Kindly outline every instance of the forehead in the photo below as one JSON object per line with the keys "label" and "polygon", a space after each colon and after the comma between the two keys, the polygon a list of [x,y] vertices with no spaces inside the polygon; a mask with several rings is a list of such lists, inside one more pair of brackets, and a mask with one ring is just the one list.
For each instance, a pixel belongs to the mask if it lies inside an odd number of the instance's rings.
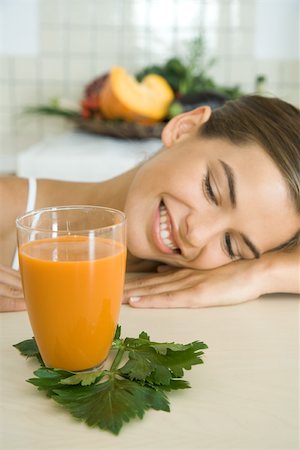
{"label": "forehead", "polygon": [[208,162],[215,162],[223,160],[233,168],[236,176],[240,183],[245,177],[250,184],[256,184],[259,180],[261,188],[263,185],[265,189],[269,188],[269,194],[275,194],[277,189],[287,197],[289,193],[289,189],[278,167],[268,153],[257,143],[248,143],[237,145],[222,139],[212,139],[208,140],[201,140],[200,155],[205,157]]}

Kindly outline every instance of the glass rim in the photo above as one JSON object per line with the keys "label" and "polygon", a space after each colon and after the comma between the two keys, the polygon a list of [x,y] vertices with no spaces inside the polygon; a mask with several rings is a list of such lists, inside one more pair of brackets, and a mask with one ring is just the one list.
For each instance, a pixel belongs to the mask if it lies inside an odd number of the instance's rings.
{"label": "glass rim", "polygon": [[[104,210],[119,215],[121,219],[119,223],[87,229],[76,230],[76,233],[94,232],[102,230],[111,229],[116,228],[125,224],[126,222],[126,217],[125,213],[119,210],[112,208],[103,206],[91,205],[65,205],[61,206],[54,206],[35,209],[27,212],[17,217],[15,222],[18,229],[22,229],[28,231],[36,231],[46,233],[54,231],[48,228],[48,230],[30,226],[25,225],[21,223],[22,220],[38,213],[66,210],[92,209],[99,210]],[[61,234],[68,232],[66,231],[61,231],[57,230],[56,233]]]}

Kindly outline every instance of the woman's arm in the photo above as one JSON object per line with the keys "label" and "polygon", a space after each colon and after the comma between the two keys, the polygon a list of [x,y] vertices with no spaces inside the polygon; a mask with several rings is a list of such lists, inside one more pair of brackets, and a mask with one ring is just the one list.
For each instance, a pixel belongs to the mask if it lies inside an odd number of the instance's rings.
{"label": "woman's arm", "polygon": [[179,269],[127,281],[125,291],[125,301],[129,301],[130,305],[136,307],[160,308],[183,307],[205,307],[238,304],[258,297],[264,294],[277,292],[300,293],[299,278],[299,265],[300,251],[298,250],[266,254],[257,260],[245,260],[237,261],[215,269],[209,270]]}
{"label": "woman's arm", "polygon": [[16,230],[15,221],[17,216],[23,214],[26,207],[28,184],[26,179],[14,177],[0,177],[0,254],[0,263],[10,267],[16,248]]}
{"label": "woman's arm", "polygon": [[[17,216],[21,215],[25,212],[27,200],[28,188],[28,180],[16,177],[0,177],[0,311],[12,311],[25,309],[25,302],[24,302],[19,272],[10,269],[17,245],[15,220]],[[73,204],[97,204],[95,195],[98,193],[97,184],[93,183],[81,183],[40,179],[38,183],[37,195],[35,205],[36,208],[54,205]]]}
{"label": "woman's arm", "polygon": [[23,294],[22,286],[19,272],[16,271],[7,266],[0,265],[0,312],[4,312],[25,310],[26,308],[25,302]]}
{"label": "woman's arm", "polygon": [[276,292],[300,294],[300,247],[296,248],[297,249],[266,254],[258,262],[258,269],[262,274],[262,287],[263,293],[274,293]]}
{"label": "woman's arm", "polygon": [[20,277],[19,273],[10,268],[17,244],[16,239],[15,219],[19,215],[23,213],[26,206],[27,192],[27,180],[14,177],[1,177],[0,180],[0,268],[0,312],[7,311],[16,311],[25,309],[25,305]]}

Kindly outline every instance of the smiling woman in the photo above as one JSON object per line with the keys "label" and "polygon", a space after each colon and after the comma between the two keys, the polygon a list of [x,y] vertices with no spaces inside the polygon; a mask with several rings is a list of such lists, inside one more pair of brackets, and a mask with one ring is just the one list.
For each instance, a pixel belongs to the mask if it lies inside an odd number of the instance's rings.
{"label": "smiling woman", "polygon": [[[177,116],[166,125],[162,135],[163,148],[153,157],[142,165],[104,183],[74,183],[39,180],[35,207],[69,204],[92,204],[116,208],[126,212],[128,224],[128,271],[147,272],[157,269],[159,273],[129,281],[126,286],[124,300],[136,307],[194,307],[232,304],[249,300],[269,292],[299,292],[298,272],[299,264],[299,248],[298,243],[300,219],[299,210],[300,113],[296,108],[280,100],[255,96],[247,96],[213,111],[208,107],[201,107],[193,111]],[[22,189],[26,192],[27,180],[8,178],[0,180],[1,205],[5,218],[1,223],[1,262],[7,266],[11,263],[15,247],[14,223],[16,215],[23,213],[27,199],[21,195]],[[0,309],[5,310],[24,308],[18,274],[3,265],[0,274]]]}
{"label": "smiling woman", "polygon": [[[130,186],[125,207],[129,223],[128,246],[132,253],[146,259],[159,260],[171,265],[190,267],[197,269],[211,269],[226,264],[232,260],[257,258],[262,254],[286,245],[297,235],[299,227],[298,205],[299,201],[299,134],[299,112],[294,108],[278,100],[259,97],[248,97],[235,102],[231,102],[213,113],[208,107],[199,108],[191,113],[178,116],[167,125],[162,136],[166,148],[141,168],[135,175]],[[280,115],[284,115],[284,107],[290,110],[289,123],[280,127]],[[274,107],[281,104],[281,111]],[[249,108],[253,116],[253,124],[249,112]],[[273,118],[269,110],[273,107]],[[261,110],[265,102],[265,111]],[[285,140],[282,129],[286,132]]]}

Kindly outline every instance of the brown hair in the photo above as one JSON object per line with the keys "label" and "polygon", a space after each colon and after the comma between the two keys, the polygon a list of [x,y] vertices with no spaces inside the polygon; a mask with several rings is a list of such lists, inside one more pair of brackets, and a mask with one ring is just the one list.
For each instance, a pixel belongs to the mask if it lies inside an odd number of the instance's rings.
{"label": "brown hair", "polygon": [[[228,101],[221,107],[213,111],[212,115],[206,123],[202,125],[199,131],[202,137],[209,138],[223,138],[237,145],[242,145],[251,142],[255,142],[262,146],[275,163],[281,172],[289,188],[290,193],[295,205],[297,212],[300,213],[300,110],[284,101],[277,98],[269,98],[256,95],[250,95],[244,96],[234,101]],[[299,233],[287,242],[276,249],[290,248],[299,245]]]}

